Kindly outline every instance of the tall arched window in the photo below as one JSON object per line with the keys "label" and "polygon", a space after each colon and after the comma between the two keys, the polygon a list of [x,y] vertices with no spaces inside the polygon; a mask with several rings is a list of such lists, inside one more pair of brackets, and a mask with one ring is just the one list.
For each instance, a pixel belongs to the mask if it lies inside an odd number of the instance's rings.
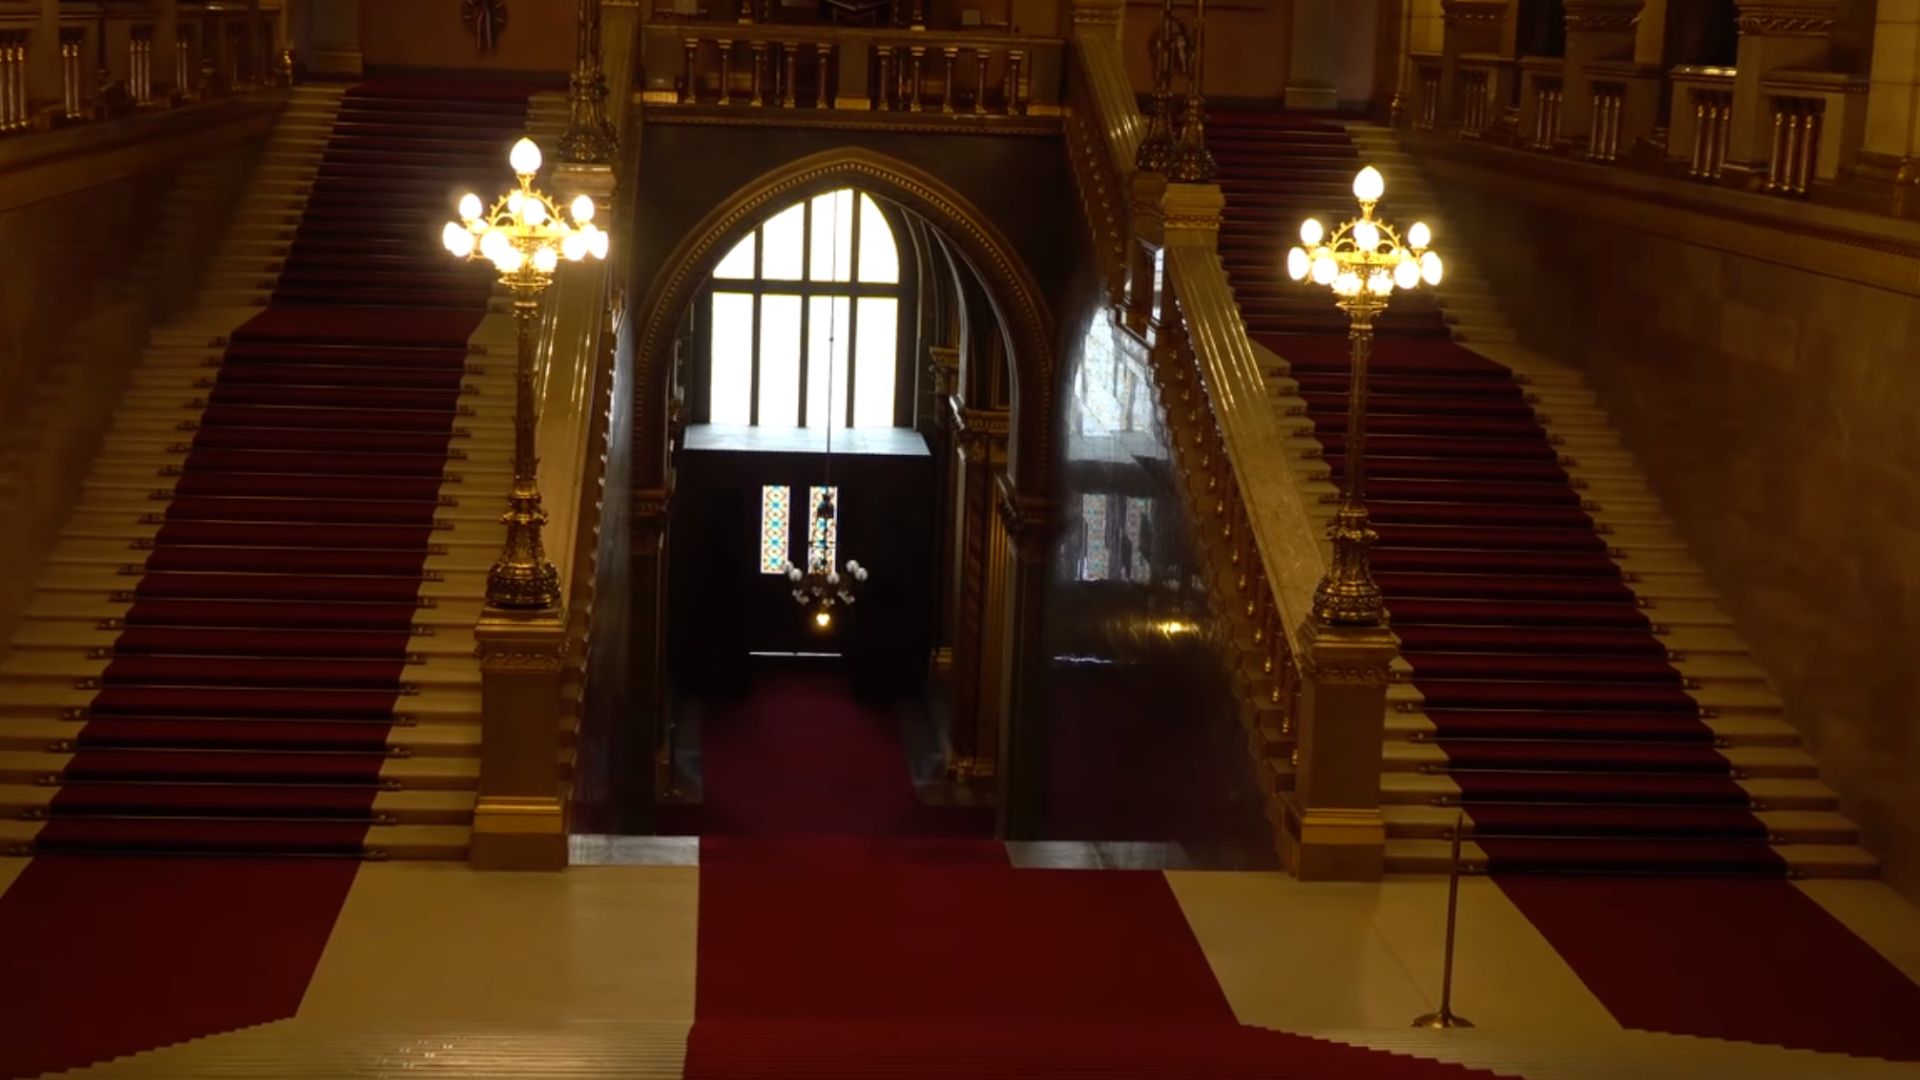
{"label": "tall arched window", "polygon": [[842,189],[799,202],[763,222],[726,253],[714,271],[706,299],[708,368],[705,420],[711,424],[820,428],[831,422],[838,427],[892,427],[902,422],[899,368],[903,307],[901,260],[892,229],[878,204],[867,194]]}

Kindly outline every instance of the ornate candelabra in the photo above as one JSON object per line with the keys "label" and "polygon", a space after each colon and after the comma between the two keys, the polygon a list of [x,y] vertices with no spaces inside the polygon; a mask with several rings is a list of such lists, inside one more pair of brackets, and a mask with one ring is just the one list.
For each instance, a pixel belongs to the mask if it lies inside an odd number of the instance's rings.
{"label": "ornate candelabra", "polygon": [[570,123],[560,142],[561,155],[571,163],[609,163],[617,150],[617,136],[607,114],[606,104],[609,92],[602,65],[601,0],[579,0],[576,29],[576,58],[570,81]]}
{"label": "ornate candelabra", "polygon": [[1206,32],[1206,0],[1195,0],[1194,27],[1189,59],[1185,111],[1169,174],[1171,180],[1188,183],[1211,183],[1216,177],[1216,163],[1205,143],[1204,55]]}
{"label": "ornate candelabra", "polygon": [[1331,288],[1338,306],[1348,314],[1351,364],[1341,506],[1328,532],[1333,544],[1333,563],[1316,588],[1311,615],[1322,623],[1370,627],[1382,623],[1386,607],[1371,575],[1369,549],[1375,538],[1365,504],[1365,422],[1368,368],[1375,318],[1385,309],[1394,290],[1438,285],[1443,275],[1440,257],[1430,249],[1431,232],[1421,221],[1408,228],[1404,241],[1391,225],[1373,215],[1384,190],[1384,179],[1371,165],[1356,174],[1352,190],[1362,209],[1359,217],[1340,224],[1329,236],[1320,221],[1309,217],[1300,229],[1301,246],[1292,247],[1287,256],[1288,277]]}
{"label": "ornate candelabra", "polygon": [[547,519],[538,486],[535,448],[534,349],[539,306],[560,262],[606,257],[610,236],[593,224],[596,208],[591,197],[580,195],[570,206],[571,221],[563,218],[553,199],[531,186],[543,160],[537,145],[524,137],[511,149],[510,160],[519,185],[485,208],[477,194],[468,193],[458,202],[461,221],[446,223],[442,239],[447,250],[459,258],[490,261],[511,293],[517,340],[515,425],[513,480],[503,521],[508,526],[505,548],[488,573],[487,600],[494,608],[543,609],[559,605],[558,574],[544,552],[540,530]]}
{"label": "ornate candelabra", "polygon": [[786,571],[795,601],[803,606],[815,606],[814,621],[823,630],[831,625],[834,604],[850,605],[854,603],[853,586],[866,580],[869,572],[854,560],[846,560],[843,573],[832,568],[829,538],[836,512],[830,490],[822,498],[814,513],[816,524],[810,527],[807,568],[803,569],[789,562]]}
{"label": "ornate candelabra", "polygon": [[1135,163],[1137,168],[1150,172],[1165,173],[1173,166],[1177,148],[1173,120],[1173,82],[1176,75],[1187,73],[1192,51],[1192,39],[1187,27],[1174,12],[1173,0],[1163,0],[1160,21],[1149,40],[1153,79],[1152,101],[1147,130],[1137,148]]}

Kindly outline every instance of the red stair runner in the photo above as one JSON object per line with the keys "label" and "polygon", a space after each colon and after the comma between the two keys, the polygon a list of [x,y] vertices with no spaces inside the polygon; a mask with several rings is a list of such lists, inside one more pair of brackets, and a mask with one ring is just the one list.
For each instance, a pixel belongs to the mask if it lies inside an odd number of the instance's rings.
{"label": "red stair runner", "polygon": [[[1920,1059],[1912,1013],[1920,1007],[1920,989],[1788,882],[1763,825],[1617,567],[1512,371],[1453,342],[1430,296],[1396,294],[1372,353],[1366,490],[1378,533],[1375,571],[1416,685],[1495,879],[1626,1025],[1835,1051]],[[1208,124],[1228,201],[1220,242],[1249,332],[1286,360],[1336,480],[1342,475],[1348,362],[1345,320],[1323,290],[1285,281],[1278,262],[1303,217],[1351,214],[1350,178],[1364,162],[1340,125],[1281,113],[1218,113]],[[1406,225],[1428,208],[1389,189],[1384,210]]]}

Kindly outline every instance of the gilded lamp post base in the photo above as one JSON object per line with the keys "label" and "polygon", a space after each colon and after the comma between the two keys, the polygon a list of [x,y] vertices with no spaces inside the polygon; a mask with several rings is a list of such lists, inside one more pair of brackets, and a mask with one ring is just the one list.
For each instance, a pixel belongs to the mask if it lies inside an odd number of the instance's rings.
{"label": "gilded lamp post base", "polygon": [[543,507],[537,479],[534,341],[540,298],[545,290],[545,281],[535,286],[516,287],[514,304],[517,338],[514,477],[507,510],[501,519],[508,529],[505,547],[487,575],[487,602],[493,607],[516,610],[536,610],[557,607],[561,599],[557,571],[545,554],[541,532],[548,519]]}

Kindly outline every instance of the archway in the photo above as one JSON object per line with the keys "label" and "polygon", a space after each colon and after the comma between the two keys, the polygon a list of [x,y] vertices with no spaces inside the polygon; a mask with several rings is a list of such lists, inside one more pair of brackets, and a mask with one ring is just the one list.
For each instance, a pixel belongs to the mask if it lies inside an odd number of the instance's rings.
{"label": "archway", "polygon": [[[761,236],[770,223],[845,190],[903,224],[924,264],[971,283],[960,320],[975,335],[992,336],[994,364],[1005,364],[1003,411],[1005,448],[995,465],[1002,479],[972,488],[970,504],[984,524],[990,567],[974,566],[983,585],[975,601],[992,612],[985,625],[977,618],[968,628],[991,642],[993,690],[980,696],[994,713],[992,724],[967,731],[966,758],[1009,761],[1007,733],[1025,703],[1023,656],[1037,643],[1038,521],[1049,483],[1054,360],[1053,323],[1039,288],[1000,230],[963,195],[911,165],[865,150],[844,148],[796,160],[734,191],[685,232],[658,266],[634,320],[633,486],[636,492],[665,493],[694,475],[676,468],[675,453],[685,454],[686,439],[674,439],[684,421],[712,424],[712,400],[700,401],[683,412],[673,390],[678,350],[712,348],[712,338],[681,332],[690,312],[714,297],[716,269],[730,282],[724,289],[758,297],[771,290],[807,292],[809,283],[771,285],[722,263],[741,259],[743,236]],[[675,608],[671,595],[688,596],[683,562],[670,553],[704,542],[681,512],[693,496],[677,490],[669,500],[635,500],[631,623],[665,627]],[[660,726],[668,712],[665,634],[655,632],[630,655],[638,708],[650,747],[664,746]],[[792,477],[782,480],[796,514],[810,504],[800,500],[808,489]],[[812,427],[804,375],[797,414],[801,430]],[[945,445],[932,455],[938,461],[954,457],[955,446]],[[782,416],[796,413],[791,402],[782,397],[775,411]],[[651,523],[640,520],[647,504],[657,507]],[[926,370],[923,355],[903,370]],[[752,512],[757,514],[759,487],[753,488]]]}

